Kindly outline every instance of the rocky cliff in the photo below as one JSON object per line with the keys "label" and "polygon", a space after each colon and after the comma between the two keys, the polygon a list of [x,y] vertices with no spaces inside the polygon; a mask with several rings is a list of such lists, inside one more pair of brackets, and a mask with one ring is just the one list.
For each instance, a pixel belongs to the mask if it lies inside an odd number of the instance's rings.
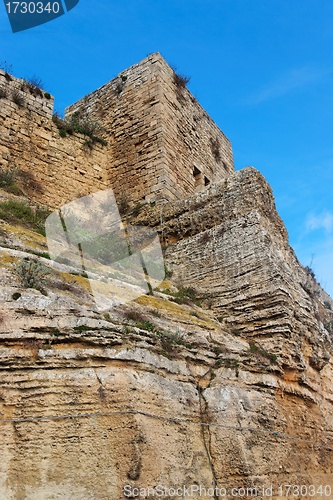
{"label": "rocky cliff", "polygon": [[[287,232],[276,211],[271,190],[262,176],[253,168],[247,168],[183,201],[146,206],[127,215],[127,221],[157,228],[164,247],[167,277],[154,293],[103,313],[97,311],[86,278],[64,264],[54,264],[47,258],[45,237],[5,216],[1,224],[0,411],[0,498],[6,500],[116,500],[127,497],[153,498],[161,490],[165,498],[175,498],[175,490],[162,488],[191,488],[192,498],[223,497],[289,498],[284,485],[304,485],[302,497],[321,498],[319,487],[333,488],[333,367],[332,360],[333,302],[314,279],[311,270],[302,268],[289,244]],[[29,256],[51,270],[40,290],[22,287],[15,266]]]}

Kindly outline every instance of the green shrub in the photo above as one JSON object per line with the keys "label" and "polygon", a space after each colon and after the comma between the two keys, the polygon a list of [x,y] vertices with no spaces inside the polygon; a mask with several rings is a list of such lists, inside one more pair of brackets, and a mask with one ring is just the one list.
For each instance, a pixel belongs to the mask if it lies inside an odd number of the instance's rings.
{"label": "green shrub", "polygon": [[0,168],[0,186],[8,192],[15,194],[21,194],[21,189],[17,186],[16,182],[17,176],[17,169],[10,167],[6,168]]}
{"label": "green shrub", "polygon": [[[179,304],[189,304],[194,303],[200,307],[201,302],[197,297],[197,291],[192,287],[180,287],[177,292],[174,292],[169,289],[156,289],[161,293],[171,296],[171,300]],[[173,273],[166,270],[166,274],[168,271],[169,276]]]}
{"label": "green shrub", "polygon": [[156,330],[156,326],[148,320],[145,317],[142,313],[133,309],[132,310],[128,310],[124,312],[124,315],[126,319],[134,323],[136,327],[145,330],[153,332],[157,331]]}
{"label": "green shrub", "polygon": [[261,357],[263,357],[267,359],[272,363],[277,363],[277,356],[274,354],[270,353],[264,349],[258,346],[253,342],[250,342],[250,346],[249,351],[252,353],[256,354]]}
{"label": "green shrub", "polygon": [[41,251],[29,249],[28,252],[34,255],[45,258],[49,260],[51,260],[51,258],[48,252]]}
{"label": "green shrub", "polygon": [[37,205],[36,204],[33,208],[25,202],[18,200],[8,200],[0,203],[0,219],[2,219],[12,223],[20,223],[26,227],[34,229],[45,236],[45,221],[50,212],[47,208]]}
{"label": "green shrub", "polygon": [[127,194],[123,192],[120,196],[118,203],[118,205],[119,213],[122,215],[126,214],[129,210],[130,208],[128,196]]}
{"label": "green shrub", "polygon": [[23,84],[24,89],[27,88],[32,95],[36,97],[43,97],[44,95],[43,91],[44,85],[42,81],[39,77],[35,76],[33,76],[29,78],[25,78]]}
{"label": "green shrub", "polygon": [[77,331],[81,332],[86,331],[92,330],[92,328],[86,325],[82,325],[74,327],[74,330]]}
{"label": "green shrub", "polygon": [[12,92],[12,100],[16,105],[20,107],[24,107],[25,102],[24,98],[20,92],[19,90],[15,89]]}
{"label": "green shrub", "polygon": [[177,295],[177,296],[182,297],[186,297],[192,300],[195,300],[197,295],[197,294],[196,290],[192,287],[182,287],[178,290]]}
{"label": "green shrub", "polygon": [[32,288],[36,289],[45,294],[44,286],[47,280],[46,279],[50,272],[49,270],[38,261],[28,258],[22,258],[20,262],[14,265],[13,269],[18,277],[21,285],[25,288]]}
{"label": "green shrub", "polygon": [[173,271],[168,269],[169,268],[165,265],[167,264],[164,264],[165,278],[171,278],[173,274]]}
{"label": "green shrub", "polygon": [[225,358],[224,360],[223,358],[223,363],[226,368],[238,368],[239,366],[239,361],[235,359],[231,358]]}
{"label": "green shrub", "polygon": [[192,287],[180,287],[178,291],[176,293],[172,294],[173,296],[173,301],[179,304],[188,304],[192,302],[199,306],[200,305],[200,301],[197,297],[197,291]]}
{"label": "green shrub", "polygon": [[200,318],[200,315],[195,311],[191,311],[190,314],[192,316],[197,317],[195,318]]}
{"label": "green shrub", "polygon": [[64,124],[65,120],[60,116],[59,112],[55,111],[53,114],[52,119],[53,123],[60,129],[62,128],[62,124]]}
{"label": "green shrub", "polygon": [[103,316],[106,321],[111,322],[113,321],[109,313],[105,313]]}
{"label": "green shrub", "polygon": [[217,356],[222,353],[222,351],[221,347],[217,346],[213,346],[212,349],[213,351]]}
{"label": "green shrub", "polygon": [[181,334],[178,332],[173,333],[171,332],[155,331],[156,335],[160,341],[162,347],[164,351],[169,352],[173,350],[177,345],[185,345]]}
{"label": "green shrub", "polygon": [[101,133],[103,129],[101,125],[98,121],[92,120],[87,114],[79,112],[75,112],[67,119],[67,123],[72,127],[75,132],[81,133],[87,136],[91,137],[96,136]]}
{"label": "green shrub", "polygon": [[87,114],[80,112],[75,112],[68,118],[64,119],[57,113],[54,114],[52,119],[56,126],[58,127],[60,136],[64,138],[67,134],[71,135],[74,133],[80,133],[90,138],[85,141],[85,146],[91,149],[95,143],[99,143],[105,146],[108,144],[106,140],[101,137],[101,135],[104,130],[99,122],[91,119]]}
{"label": "green shrub", "polygon": [[[128,255],[129,250],[125,232],[120,231],[118,232],[102,234],[93,238],[90,234],[86,234],[78,231],[75,235],[78,241],[81,236],[81,241],[85,241],[85,251],[87,259],[91,258],[105,265],[109,265],[110,263],[125,259]],[[117,273],[109,273],[109,277],[113,278],[117,278]]]}
{"label": "green shrub", "polygon": [[173,78],[174,84],[179,88],[185,88],[188,83],[189,83],[190,79],[190,77],[183,75],[181,75],[177,73],[174,71]]}
{"label": "green shrub", "polygon": [[315,273],[311,267],[310,266],[306,266],[305,269],[306,272],[308,276],[310,276],[315,279]]}
{"label": "green shrub", "polygon": [[26,203],[21,201],[11,200],[0,203],[0,218],[12,222],[19,222],[23,221],[24,222],[29,221],[27,222],[32,222],[33,218],[31,207]]}
{"label": "green shrub", "polygon": [[136,326],[141,329],[143,329],[149,331],[155,331],[156,329],[155,325],[151,323],[151,322],[147,320],[143,320],[136,323]]}

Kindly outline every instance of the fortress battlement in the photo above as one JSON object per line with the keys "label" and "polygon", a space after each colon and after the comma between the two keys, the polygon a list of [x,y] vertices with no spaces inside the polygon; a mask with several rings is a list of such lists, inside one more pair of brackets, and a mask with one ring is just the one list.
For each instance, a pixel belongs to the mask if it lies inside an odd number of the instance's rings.
{"label": "fortress battlement", "polygon": [[[125,197],[129,204],[167,200],[183,199],[231,174],[234,170],[231,143],[185,86],[187,81],[175,73],[159,53],[155,53],[121,73],[108,83],[67,108],[66,113],[67,119],[76,114],[100,124],[105,145],[94,143],[90,147],[84,134],[76,133],[61,138],[58,128],[52,121],[53,97],[44,92],[35,96],[28,87],[24,87],[24,81],[0,72],[0,88],[6,89],[0,98],[0,168],[12,166],[31,173],[40,187],[30,194],[34,199],[55,208],[82,195],[112,187],[117,198]],[[12,97],[18,93],[22,98],[22,103]]]}

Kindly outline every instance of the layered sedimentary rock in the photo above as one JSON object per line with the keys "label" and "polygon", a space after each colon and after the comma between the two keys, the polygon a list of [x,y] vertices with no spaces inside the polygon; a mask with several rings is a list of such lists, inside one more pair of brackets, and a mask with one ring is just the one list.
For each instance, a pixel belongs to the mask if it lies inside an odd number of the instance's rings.
{"label": "layered sedimentary rock", "polygon": [[1,249],[0,398],[0,497],[8,500],[85,499],[120,500],[134,488],[194,486],[192,498],[202,498],[194,487],[211,488],[217,486],[226,498],[234,498],[231,488],[258,488],[256,498],[266,498],[261,489],[272,487],[272,498],[287,498],[285,490],[279,491],[279,485],[289,484],[333,487],[332,339],[332,301],[299,262],[289,245],[286,230],[276,211],[271,190],[257,170],[247,168],[187,200],[143,207],[136,217],[128,216],[127,222],[156,227],[164,245],[168,273],[173,275],[151,296],[143,296],[134,303],[121,306],[102,314],[97,311],[86,279],[64,265],[53,266],[47,259],[35,257],[52,269],[44,296],[40,291],[21,288],[12,265],[31,251],[45,251],[45,239],[35,233],[4,223],[1,227]]}

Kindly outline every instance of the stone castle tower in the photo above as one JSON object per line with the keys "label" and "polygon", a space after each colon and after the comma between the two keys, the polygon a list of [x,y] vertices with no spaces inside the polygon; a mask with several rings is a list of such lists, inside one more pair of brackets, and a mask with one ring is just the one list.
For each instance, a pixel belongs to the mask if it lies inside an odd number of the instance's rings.
{"label": "stone castle tower", "polygon": [[[79,113],[99,122],[102,126],[107,145],[94,144],[92,148],[86,148],[86,140],[81,133],[60,138],[58,129],[52,121],[53,98],[47,94],[35,95],[17,79],[0,72],[0,88],[4,89],[0,103],[0,167],[14,166],[33,175],[39,188],[32,193],[33,198],[52,207],[57,207],[80,196],[112,187],[117,197],[126,195],[129,202],[138,203],[185,198],[213,182],[221,180],[233,172],[233,160],[230,142],[187,89],[183,78],[176,74],[159,53],[155,53],[123,72],[113,80],[66,109],[66,117]],[[15,94],[21,94],[23,103],[17,104],[18,100],[11,97]]]}
{"label": "stone castle tower", "polygon": [[159,53],[155,53],[122,73],[115,79],[71,106],[66,110],[68,115],[78,111],[85,112],[101,122],[106,131],[106,137],[109,142],[109,177],[116,191],[121,190],[121,186],[126,186],[126,190],[135,198],[140,190],[141,200],[150,200],[158,198],[172,199],[183,198],[214,181],[220,180],[233,171],[233,160],[230,142],[210,118]]}

